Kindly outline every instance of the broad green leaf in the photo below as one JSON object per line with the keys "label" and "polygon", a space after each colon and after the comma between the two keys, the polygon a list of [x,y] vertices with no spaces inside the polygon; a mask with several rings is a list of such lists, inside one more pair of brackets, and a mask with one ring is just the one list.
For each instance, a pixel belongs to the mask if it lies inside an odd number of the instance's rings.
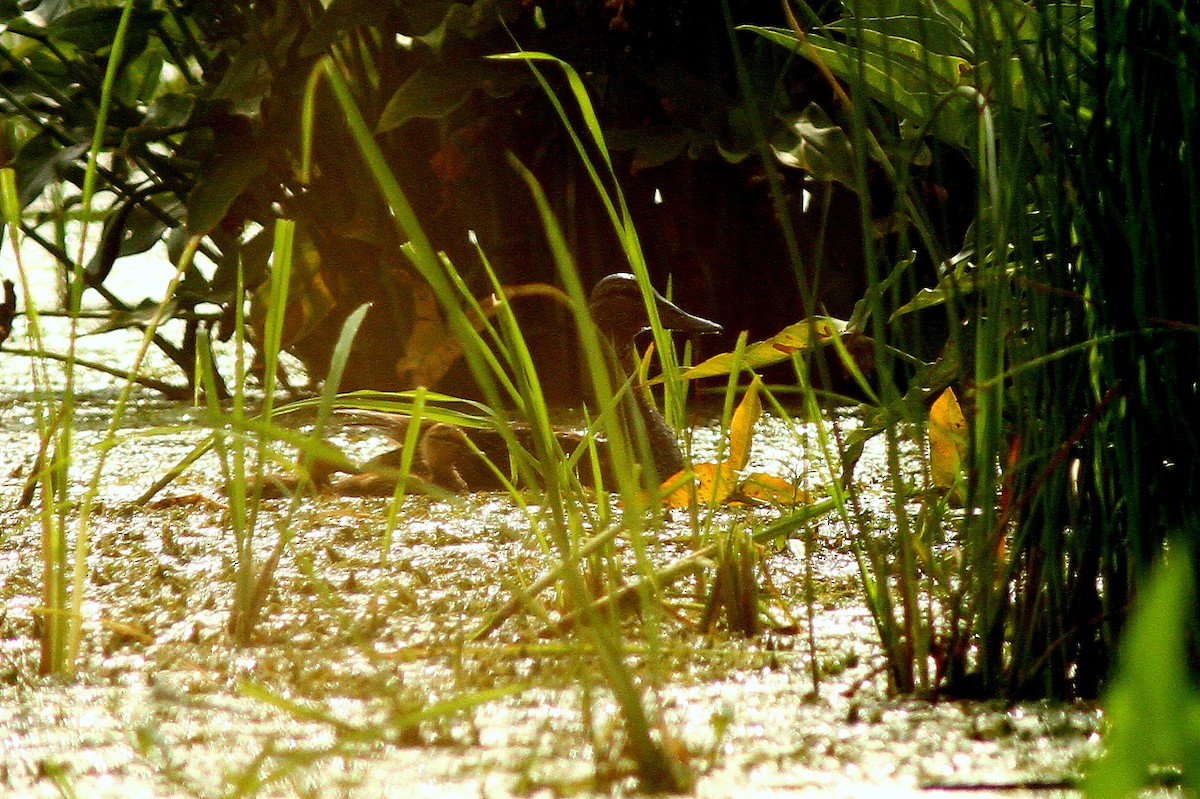
{"label": "broad green leaf", "polygon": [[908,303],[894,311],[890,317],[890,321],[912,312],[923,310],[944,304],[951,297],[941,286],[933,288],[924,288],[919,290]]}
{"label": "broad green leaf", "polygon": [[857,188],[855,163],[852,145],[845,130],[831,121],[825,111],[812,102],[800,113],[784,118],[788,128],[773,138],[771,144],[777,158],[783,164],[805,170],[818,180],[827,181],[837,181],[853,189]]}
{"label": "broad green leaf", "polygon": [[70,165],[87,153],[90,144],[86,142],[65,146],[60,145],[49,130],[43,130],[34,136],[22,147],[13,160],[12,166],[16,174],[21,208],[25,207],[38,198],[49,184],[62,178]]}
{"label": "broad green leaf", "polygon": [[[860,66],[867,90],[890,107],[897,107],[907,115],[920,120],[927,119],[936,99],[932,97],[920,97],[914,94],[911,86],[916,85],[922,94],[931,94],[934,90],[930,82],[916,81],[909,70],[900,68],[893,59],[890,64],[886,54],[852,46],[817,34],[807,36],[808,42],[821,60],[835,75],[847,82],[856,83],[860,80]],[[752,31],[807,58],[811,55],[797,40],[791,30],[743,25],[740,29]]]}
{"label": "broad green leaf", "polygon": [[205,233],[217,225],[228,211],[234,200],[258,177],[266,171],[266,163],[261,149],[251,131],[238,128],[220,131],[219,146],[224,149],[217,154],[189,193],[187,199],[187,228],[194,233]]}
{"label": "broad green leaf", "polygon": [[872,97],[901,115],[930,128],[931,132],[950,143],[961,147],[974,140],[975,108],[969,99],[956,93],[957,87],[968,81],[972,65],[961,57],[928,53],[915,41],[864,30],[862,46],[842,42],[817,34],[807,36],[809,48],[802,47],[790,30],[757,26],[740,26],[739,30],[752,31],[809,59],[816,58],[842,80],[851,85],[862,83]]}
{"label": "broad green leaf", "polygon": [[636,171],[662,165],[685,153],[699,134],[683,127],[646,126],[629,129],[609,130],[605,132],[605,137],[611,150],[615,152],[633,151],[631,168]]}
{"label": "broad green leaf", "polygon": [[45,37],[45,28],[36,24],[25,17],[21,16],[15,16],[7,21],[5,27],[5,33],[28,37],[32,39],[41,39]]}
{"label": "broad green leaf", "polygon": [[[456,39],[472,40],[491,32],[504,25],[514,22],[525,4],[522,0],[475,0],[470,4],[457,2],[451,3],[438,23],[431,29],[424,30],[413,38],[431,48],[435,54],[440,54],[446,45]],[[421,3],[405,4],[414,7],[409,13],[421,14]],[[438,8],[441,3],[425,4],[429,8]],[[418,30],[422,30],[418,21]]]}
{"label": "broad green leaf", "polygon": [[134,200],[130,199],[121,203],[107,214],[100,241],[92,258],[85,268],[88,281],[93,284],[105,281],[117,258],[146,251],[160,240],[166,225]]}
{"label": "broad green leaf", "polygon": [[974,49],[962,29],[943,18],[927,14],[912,13],[887,16],[863,16],[853,20],[845,19],[830,24],[827,28],[853,36],[860,30],[871,30],[881,34],[894,36],[922,43],[929,52],[961,57],[965,59],[973,59]]}
{"label": "broad green leaf", "polygon": [[996,96],[998,92],[997,85],[1005,85],[1007,93],[1005,99],[1013,108],[1022,109],[1028,107],[1030,97],[1036,93],[1029,90],[1025,74],[1025,67],[1020,58],[1013,57],[999,61],[1000,69],[995,68],[995,61],[980,65],[974,82],[987,97]]}
{"label": "broad green leaf", "polygon": [[[853,55],[863,51],[877,59],[874,63],[914,94],[927,93],[941,96],[962,84],[974,66],[962,56],[940,53],[929,49],[920,41],[900,36],[893,32],[864,28],[855,32],[855,47],[851,49],[823,36],[815,36],[817,43],[830,48],[837,46],[843,55]],[[847,73],[846,78],[852,80],[852,74]],[[851,69],[858,65],[851,61]]]}
{"label": "broad green leaf", "polygon": [[141,133],[142,138],[156,138],[163,131],[176,129],[189,121],[197,102],[194,96],[178,92],[167,92],[156,97],[150,105],[140,124],[135,128],[129,130],[127,136],[137,132]]}
{"label": "broad green leaf", "polygon": [[373,27],[381,29],[387,25],[388,17],[394,13],[391,4],[378,2],[378,0],[335,0],[327,4],[325,10],[317,19],[311,31],[305,36],[299,53],[306,58],[325,53],[328,47],[340,41],[347,32],[359,27]]}
{"label": "broad green leaf", "polygon": [[249,106],[256,111],[259,103],[270,92],[272,84],[272,75],[269,58],[258,43],[251,41],[237,48],[219,83],[212,91],[212,98],[230,100],[243,106]]}
{"label": "broad green leaf", "polygon": [[376,126],[376,132],[384,132],[398,127],[413,118],[441,118],[456,109],[475,91],[483,91],[492,97],[506,97],[530,82],[529,70],[498,62],[471,59],[435,62],[419,69],[404,81],[388,101]]}
{"label": "broad green leaf", "polygon": [[1200,697],[1189,674],[1189,647],[1186,634],[1194,611],[1194,589],[1191,566],[1182,547],[1169,551],[1166,563],[1160,565],[1139,601],[1120,648],[1119,669],[1103,701],[1108,728],[1104,755],[1088,768],[1083,787],[1086,799],[1125,799],[1147,786],[1151,768],[1184,767],[1183,783],[1194,791],[1198,780],[1196,756],[1200,748]]}
{"label": "broad green leaf", "polygon": [[994,268],[983,271],[968,272],[964,269],[958,269],[955,273],[942,278],[935,287],[920,289],[909,302],[894,311],[890,317],[891,321],[910,313],[938,306],[949,301],[988,287],[999,279],[1013,277],[1016,267],[1009,266],[1002,270]]}
{"label": "broad green leaf", "polygon": [[[122,12],[121,6],[101,6],[87,5],[74,8],[57,17],[47,25],[45,31],[56,41],[69,43],[83,50],[96,53],[112,46]],[[150,31],[162,18],[165,12],[153,10],[134,8],[126,35],[125,51],[127,55],[135,55],[145,49]]]}

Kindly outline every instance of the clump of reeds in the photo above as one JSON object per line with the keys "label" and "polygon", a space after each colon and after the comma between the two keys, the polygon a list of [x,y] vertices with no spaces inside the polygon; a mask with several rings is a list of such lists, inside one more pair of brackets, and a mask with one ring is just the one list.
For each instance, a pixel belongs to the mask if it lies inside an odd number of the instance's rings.
{"label": "clump of reeds", "polygon": [[[1098,3],[945,3],[932,0],[873,10],[856,7],[828,26],[804,3],[788,29],[754,29],[818,65],[824,75],[848,87],[834,113],[852,139],[867,223],[867,168],[887,176],[909,223],[907,230],[939,267],[939,284],[901,308],[888,299],[908,246],[903,234],[896,256],[865,240],[873,276],[865,304],[883,377],[871,432],[886,436],[895,493],[894,559],[880,556],[863,529],[864,581],[899,691],[1017,695],[1095,695],[1108,671],[1123,620],[1150,565],[1169,547],[1195,548],[1183,531],[1195,527],[1198,429],[1196,417],[1200,290],[1200,183],[1195,148],[1197,85],[1195,63],[1200,36],[1165,6]],[[953,379],[965,407],[961,497],[965,513],[932,499],[908,506],[900,466],[898,425],[918,423],[930,398]],[[975,219],[958,254],[943,249],[915,187],[908,130],[950,146],[967,158],[977,178]],[[889,386],[889,317],[939,306],[946,309],[951,339],[939,364],[913,378],[906,398]]]}

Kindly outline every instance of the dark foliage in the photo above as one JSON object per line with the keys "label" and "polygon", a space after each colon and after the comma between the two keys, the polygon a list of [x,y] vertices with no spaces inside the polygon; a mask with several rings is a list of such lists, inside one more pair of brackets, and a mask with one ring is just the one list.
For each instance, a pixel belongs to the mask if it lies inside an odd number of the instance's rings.
{"label": "dark foliage", "polygon": [[[176,255],[187,233],[206,234],[203,252],[217,264],[211,279],[194,270],[180,298],[180,315],[207,301],[228,308],[240,261],[249,287],[263,297],[273,223],[281,215],[297,219],[299,251],[285,342],[320,377],[343,319],[362,302],[374,303],[355,348],[343,387],[410,388],[404,359],[425,344],[414,332],[434,309],[400,250],[401,243],[329,96],[321,96],[311,184],[300,185],[299,103],[315,60],[331,52],[352,82],[358,101],[433,241],[478,290],[484,290],[469,230],[508,283],[550,280],[553,272],[539,221],[505,154],[512,152],[541,179],[565,228],[585,284],[627,267],[567,137],[525,64],[486,61],[485,56],[520,48],[550,52],[572,63],[590,83],[654,277],[684,302],[736,329],[764,335],[807,314],[798,278],[817,286],[818,303],[845,318],[863,290],[863,227],[848,168],[807,183],[808,170],[780,167],[806,264],[800,275],[788,252],[765,178],[755,133],[764,132],[777,155],[797,143],[796,121],[810,102],[826,103],[830,90],[809,65],[755,37],[729,32],[720,4],[577,2],[535,4],[518,0],[395,2],[288,0],[139,3],[127,36],[125,68],[104,140],[113,165],[101,173],[113,200],[106,217],[106,235],[87,267],[87,283],[98,291],[120,259],[165,238]],[[18,172],[23,203],[33,203],[52,181],[79,185],[119,9],[98,4],[75,7],[46,0],[19,17],[15,4],[5,15],[11,32],[0,49],[4,112],[22,117],[12,164]],[[575,395],[573,357],[553,309],[531,308],[526,315],[543,364],[569,366],[546,377],[565,399]],[[782,20],[776,3],[735,4],[735,23],[771,24]],[[740,91],[731,48],[736,42],[748,59],[754,98]],[[189,344],[172,354],[190,372]],[[164,62],[181,77],[163,79]]]}

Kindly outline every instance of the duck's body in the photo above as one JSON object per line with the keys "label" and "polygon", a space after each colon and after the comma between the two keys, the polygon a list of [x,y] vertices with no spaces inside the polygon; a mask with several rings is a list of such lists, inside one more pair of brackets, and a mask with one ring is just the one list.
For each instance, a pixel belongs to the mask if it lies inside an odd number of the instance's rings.
{"label": "duck's body", "polygon": [[[431,423],[422,430],[410,473],[420,482],[455,492],[503,490],[509,462],[508,440],[498,430],[466,428],[444,423]],[[610,381],[615,392],[636,372],[635,336],[650,326],[647,310],[635,277],[624,273],[606,276],[592,289],[588,308],[608,356]],[[616,415],[635,453],[643,451],[638,442],[644,442],[646,457],[640,465],[647,474],[643,482],[654,485],[684,468],[684,459],[675,435],[637,381],[626,390]],[[324,485],[342,495],[392,495],[402,452],[394,449],[364,464],[358,473]],[[688,314],[655,292],[656,309],[664,328],[694,333],[718,332],[721,328],[716,323]],[[347,411],[350,422],[380,428],[399,444],[405,439],[409,418],[381,412]],[[593,440],[604,486],[615,487],[617,478],[607,440]],[[573,430],[555,430],[555,436],[567,456],[588,443],[586,436]],[[536,452],[533,432],[527,425],[515,423],[508,429],[513,440],[528,452]],[[581,480],[586,486],[595,483],[588,452],[578,459]]]}
{"label": "duck's body", "polygon": [[[513,479],[509,473],[509,442],[497,430],[468,428],[446,423],[431,423],[423,429],[418,440],[418,449],[411,466],[415,489],[424,484],[455,493],[504,490]],[[392,495],[396,486],[396,475],[401,465],[402,449],[393,449],[363,464],[358,473],[329,484],[330,488],[338,494],[356,496]],[[347,414],[351,423],[380,429],[398,443],[403,434],[403,420],[397,420],[394,414],[352,411]],[[580,447],[587,444],[586,435],[572,430],[555,429],[555,436],[565,455],[570,456]],[[598,437],[593,441],[601,468],[601,478],[606,486],[614,485],[615,476],[612,472],[607,440]],[[517,446],[530,453],[535,451],[534,435],[530,427],[522,423],[512,423],[508,428]],[[594,484],[590,458],[585,454],[580,460],[579,473],[584,484]]]}

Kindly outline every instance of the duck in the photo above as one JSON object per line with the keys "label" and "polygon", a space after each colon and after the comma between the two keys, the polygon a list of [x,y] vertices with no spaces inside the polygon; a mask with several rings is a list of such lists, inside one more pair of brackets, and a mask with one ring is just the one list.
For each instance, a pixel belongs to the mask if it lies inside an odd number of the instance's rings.
{"label": "duck", "polygon": [[[644,450],[647,462],[639,463],[644,485],[654,485],[682,470],[686,464],[677,436],[653,402],[645,386],[629,377],[637,373],[636,337],[651,327],[650,318],[637,278],[630,273],[614,273],[599,280],[589,294],[588,311],[607,357],[611,387],[615,390],[630,382],[615,413],[635,451]],[[493,428],[468,428],[445,422],[423,423],[410,469],[410,485],[418,489],[427,488],[458,494],[506,489],[503,473],[509,461],[509,443],[511,439],[531,453],[534,449],[534,433],[527,424],[511,422],[508,437]],[[392,496],[404,450],[396,447],[364,463],[346,477],[333,480],[333,469],[318,466],[310,477],[319,490],[345,496]],[[721,333],[721,325],[687,312],[651,288],[651,297],[663,328],[690,334]],[[339,413],[349,425],[377,428],[398,445],[407,437],[409,417],[387,412],[348,409]],[[607,441],[599,437],[594,438],[601,479],[606,487],[615,487],[617,477]],[[575,430],[556,428],[554,434],[566,456],[589,443],[587,436]],[[580,481],[585,485],[595,484],[587,454],[579,459]]]}

